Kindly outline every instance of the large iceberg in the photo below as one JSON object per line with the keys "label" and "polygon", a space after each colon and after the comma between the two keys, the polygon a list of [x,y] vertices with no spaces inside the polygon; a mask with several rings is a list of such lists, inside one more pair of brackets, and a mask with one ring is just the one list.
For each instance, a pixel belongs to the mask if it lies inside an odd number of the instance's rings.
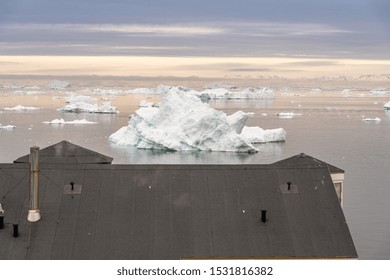
{"label": "large iceberg", "polygon": [[[236,152],[246,152],[250,153],[257,152],[257,150],[246,136],[249,135],[252,137],[254,133],[242,133],[247,129],[244,125],[246,121],[253,113],[236,112],[228,117],[224,112],[213,109],[209,105],[202,102],[200,98],[172,87],[164,97],[163,97],[159,107],[141,107],[131,116],[128,126],[123,127],[109,137],[109,141],[116,144],[125,145],[131,145],[140,148],[146,149],[187,150],[223,151]],[[263,130],[263,137],[259,128],[255,142],[278,141],[285,141],[286,134],[283,129],[276,130],[271,133],[272,137],[268,135],[269,130]]]}

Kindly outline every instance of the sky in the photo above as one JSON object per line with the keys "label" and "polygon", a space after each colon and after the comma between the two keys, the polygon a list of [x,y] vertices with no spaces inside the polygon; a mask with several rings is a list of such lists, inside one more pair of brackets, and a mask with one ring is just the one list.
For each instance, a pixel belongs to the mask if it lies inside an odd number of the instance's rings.
{"label": "sky", "polygon": [[0,0],[0,74],[59,73],[115,75],[205,75],[256,75],[278,74],[283,75],[301,75],[326,73],[345,74],[351,73],[368,74],[390,73],[390,16],[390,1],[384,0],[240,0],[190,0],[69,0],[65,1],[51,0]]}

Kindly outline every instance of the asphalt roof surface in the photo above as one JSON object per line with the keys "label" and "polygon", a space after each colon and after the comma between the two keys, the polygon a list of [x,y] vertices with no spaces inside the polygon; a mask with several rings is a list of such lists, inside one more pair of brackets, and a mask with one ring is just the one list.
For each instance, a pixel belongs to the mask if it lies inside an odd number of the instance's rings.
{"label": "asphalt roof surface", "polygon": [[[285,167],[278,164],[264,165],[137,165],[85,164],[40,164],[40,208],[42,219],[34,224],[27,221],[29,202],[29,165],[24,163],[11,164],[0,164],[0,201],[5,211],[5,226],[0,231],[0,259],[165,259],[200,258],[357,258],[357,254],[328,170],[327,166]],[[13,224],[18,224],[20,237],[13,237]],[[261,210],[267,210],[265,223],[261,221]],[[70,182],[74,182],[74,190],[69,190]],[[287,182],[291,182],[289,189]]]}

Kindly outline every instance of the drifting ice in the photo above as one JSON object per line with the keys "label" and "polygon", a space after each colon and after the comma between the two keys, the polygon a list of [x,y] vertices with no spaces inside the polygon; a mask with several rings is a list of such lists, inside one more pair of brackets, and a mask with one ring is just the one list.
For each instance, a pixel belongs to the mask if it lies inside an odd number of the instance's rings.
{"label": "drifting ice", "polygon": [[70,87],[70,84],[68,82],[64,81],[55,80],[53,81],[47,85],[48,88],[53,89],[65,89]]}
{"label": "drifting ice", "polygon": [[294,117],[294,116],[298,116],[302,114],[292,113],[294,112],[282,112],[277,114],[279,117],[280,118],[290,119]]}
{"label": "drifting ice", "polygon": [[63,112],[84,113],[95,113],[110,114],[114,114],[118,113],[117,109],[116,107],[111,105],[111,102],[107,101],[108,102],[103,102],[102,105],[85,103],[86,102],[77,102],[69,104],[57,110],[59,110]]}
{"label": "drifting ice", "polygon": [[12,111],[29,111],[40,110],[41,108],[34,107],[28,106],[17,105],[17,106],[11,108],[7,107],[3,109],[5,110]]}
{"label": "drifting ice", "polygon": [[385,104],[384,105],[384,109],[386,110],[390,110],[390,101]]}
{"label": "drifting ice", "polygon": [[363,118],[362,121],[371,122],[379,122],[382,120],[378,117],[374,118]]}
{"label": "drifting ice", "polygon": [[0,124],[0,129],[9,130],[11,130],[17,127],[14,126],[12,125],[4,125],[4,126]]}
{"label": "drifting ice", "polygon": [[[130,145],[145,149],[189,150],[227,151],[234,152],[258,152],[249,139],[250,132],[245,132],[248,128],[244,127],[245,122],[252,113],[237,112],[231,116],[210,107],[195,96],[173,88],[163,97],[159,108],[153,107],[142,107],[135,112],[131,117],[127,127],[123,127],[109,137],[109,141],[116,144],[125,145]],[[269,131],[260,129],[256,131],[258,139],[253,142],[280,141],[285,141],[286,132],[282,129]]]}
{"label": "drifting ice", "polygon": [[84,119],[78,120],[78,119],[71,121],[66,121],[63,119],[55,119],[51,121],[46,121],[42,123],[49,124],[94,124],[97,122],[86,121],[88,120]]}

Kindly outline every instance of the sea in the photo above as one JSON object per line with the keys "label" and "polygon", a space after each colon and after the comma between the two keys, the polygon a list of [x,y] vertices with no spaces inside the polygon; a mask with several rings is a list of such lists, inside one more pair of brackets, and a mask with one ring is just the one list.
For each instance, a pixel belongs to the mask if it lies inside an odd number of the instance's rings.
{"label": "sea", "polygon": [[[9,163],[21,156],[28,154],[31,146],[43,148],[61,141],[65,140],[114,158],[113,164],[137,163],[142,164],[247,164],[270,163],[303,153],[314,157],[345,170],[343,210],[360,259],[390,259],[390,111],[385,111],[383,105],[390,100],[390,93],[383,89],[379,92],[368,89],[341,89],[323,90],[319,88],[274,88],[276,99],[256,100],[209,100],[208,104],[212,107],[230,114],[239,110],[255,113],[247,122],[247,126],[259,126],[263,128],[285,128],[288,137],[284,143],[256,144],[259,152],[254,154],[223,152],[177,152],[142,150],[132,147],[119,146],[109,143],[108,137],[122,127],[126,126],[130,115],[137,111],[141,99],[157,103],[162,97],[158,95],[138,94],[113,90],[99,91],[78,89],[77,94],[92,95],[98,102],[110,100],[119,110],[118,114],[65,113],[57,110],[65,105],[66,97],[75,93],[73,89],[49,90],[42,88],[17,88],[0,86],[0,125],[13,125],[15,129],[0,129],[0,163]],[[67,121],[84,119],[96,123],[88,124],[66,124],[56,125],[43,123],[61,118]],[[18,105],[39,107],[39,110],[16,111],[3,109],[13,107]],[[292,118],[281,118],[277,115],[282,112],[291,112],[295,114]]]}

